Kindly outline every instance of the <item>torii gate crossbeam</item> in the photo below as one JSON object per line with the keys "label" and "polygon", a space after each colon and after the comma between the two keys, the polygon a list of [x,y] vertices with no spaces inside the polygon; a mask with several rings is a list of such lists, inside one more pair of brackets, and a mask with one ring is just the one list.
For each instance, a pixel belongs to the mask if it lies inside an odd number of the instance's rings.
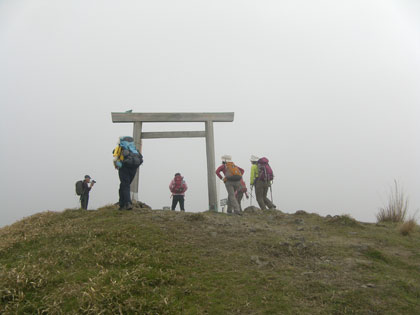
{"label": "torii gate crossbeam", "polygon": [[[214,136],[213,122],[232,122],[234,118],[234,112],[226,113],[111,113],[113,123],[133,123],[133,137],[137,148],[142,152],[142,139],[173,138],[186,138],[205,137],[206,141],[207,169],[209,206],[209,210],[217,211],[217,199],[215,169],[215,159]],[[142,127],[143,123],[153,123],[155,122],[203,122],[205,125],[205,131],[185,131],[163,132],[142,132]],[[139,170],[138,170],[130,189],[134,200],[138,200]]]}

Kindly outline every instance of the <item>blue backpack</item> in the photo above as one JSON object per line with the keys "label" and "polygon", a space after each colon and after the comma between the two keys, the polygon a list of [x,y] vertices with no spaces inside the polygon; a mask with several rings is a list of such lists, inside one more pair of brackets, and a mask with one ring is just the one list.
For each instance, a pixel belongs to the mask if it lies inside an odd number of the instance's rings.
{"label": "blue backpack", "polygon": [[130,167],[139,167],[143,162],[143,156],[139,152],[135,146],[134,141],[135,140],[131,137],[125,136],[127,137],[121,137],[120,140],[120,145],[122,149],[122,154],[124,158],[122,161],[123,165]]}

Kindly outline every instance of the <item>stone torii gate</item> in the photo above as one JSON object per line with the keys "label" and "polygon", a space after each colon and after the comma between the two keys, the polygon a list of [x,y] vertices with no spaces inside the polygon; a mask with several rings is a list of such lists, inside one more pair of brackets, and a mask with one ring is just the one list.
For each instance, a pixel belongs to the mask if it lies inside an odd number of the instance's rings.
{"label": "stone torii gate", "polygon": [[[233,122],[234,116],[234,112],[222,113],[133,113],[129,112],[123,113],[119,113],[113,112],[112,118],[113,123],[133,123],[133,137],[137,148],[142,152],[142,139],[173,138],[188,138],[205,137],[206,141],[207,169],[208,186],[209,210],[217,211],[217,194],[216,190],[215,159],[214,136],[213,122]],[[161,132],[142,132],[142,127],[143,123],[155,123],[157,122],[203,122],[205,125],[205,131],[183,131]],[[133,181],[130,188],[133,199],[138,201],[139,169]]]}

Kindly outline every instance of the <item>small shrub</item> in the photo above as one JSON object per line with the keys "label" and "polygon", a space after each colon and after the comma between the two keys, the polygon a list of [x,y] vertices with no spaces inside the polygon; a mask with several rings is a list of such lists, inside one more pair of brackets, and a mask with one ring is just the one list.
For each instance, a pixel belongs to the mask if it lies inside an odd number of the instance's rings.
{"label": "small shrub", "polygon": [[408,198],[405,194],[403,190],[400,189],[399,185],[395,179],[394,181],[394,187],[390,191],[388,199],[388,203],[382,208],[380,208],[376,216],[378,222],[404,222],[407,215],[408,207],[409,201],[408,203]]}
{"label": "small shrub", "polygon": [[414,218],[410,218],[410,219],[403,223],[399,228],[400,233],[405,236],[409,235],[410,234],[414,231],[417,226],[416,220]]}

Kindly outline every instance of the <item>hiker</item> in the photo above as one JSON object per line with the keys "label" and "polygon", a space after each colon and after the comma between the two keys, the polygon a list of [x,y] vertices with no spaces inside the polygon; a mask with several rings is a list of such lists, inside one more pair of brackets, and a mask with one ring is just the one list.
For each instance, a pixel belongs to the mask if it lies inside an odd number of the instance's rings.
{"label": "hiker", "polygon": [[[85,175],[84,179],[82,182],[82,189],[80,197],[81,207],[83,209],[87,210],[88,206],[89,197],[89,193],[92,188],[96,182],[97,181],[92,180],[91,182],[91,178],[89,175]],[[90,184],[90,185],[87,184],[91,183]]]}
{"label": "hiker", "polygon": [[179,203],[181,211],[185,211],[184,207],[185,193],[187,191],[188,187],[185,181],[183,175],[182,177],[180,173],[176,173],[169,185],[169,188],[172,194],[171,196],[172,198],[172,205],[171,210],[175,211],[175,209],[178,203]]}
{"label": "hiker", "polygon": [[240,211],[242,211],[241,201],[242,201],[244,194],[246,197],[246,199],[249,199],[249,196],[247,192],[247,188],[245,183],[242,178],[240,181],[241,185],[241,188],[235,191],[235,195],[238,202]]}
{"label": "hiker", "polygon": [[258,172],[258,176],[254,182],[256,194],[256,198],[260,208],[262,210],[272,209],[277,208],[267,196],[268,191],[271,187],[272,181],[274,177],[273,172],[268,162],[270,161],[264,157],[257,160]]}
{"label": "hiker", "polygon": [[[232,208],[234,213],[239,214],[240,212],[240,207],[237,200],[235,196],[235,192],[241,189],[241,181],[244,170],[233,163],[230,155],[225,155],[221,157],[222,161],[222,165],[218,167],[216,171],[216,175],[225,183],[226,189],[228,193],[228,207],[227,212],[232,214]],[[223,172],[224,176],[219,173]]]}
{"label": "hiker", "polygon": [[[253,197],[252,192],[254,188],[256,180],[258,176],[258,167],[257,163],[259,159],[257,156],[251,155],[250,159],[251,163],[250,179],[251,197],[252,199]],[[252,205],[252,201],[251,199],[251,203]]]}
{"label": "hiker", "polygon": [[143,162],[143,155],[139,152],[135,146],[133,137],[126,136],[124,137],[120,137],[117,147],[113,150],[114,166],[118,171],[120,181],[119,194],[119,210],[132,210],[132,205],[130,193],[130,186],[136,174],[138,168]]}

